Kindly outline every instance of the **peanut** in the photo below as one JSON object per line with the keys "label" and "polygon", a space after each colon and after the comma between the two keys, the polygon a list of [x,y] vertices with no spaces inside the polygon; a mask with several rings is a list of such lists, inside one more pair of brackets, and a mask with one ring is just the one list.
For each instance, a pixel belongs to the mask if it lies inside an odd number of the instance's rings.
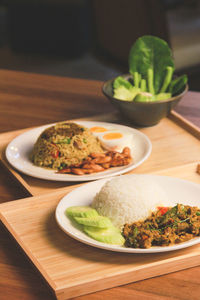
{"label": "peanut", "polygon": [[113,155],[113,159],[123,159],[124,157],[125,156],[121,153],[117,152]]}
{"label": "peanut", "polygon": [[85,169],[83,170],[85,174],[90,174],[94,173],[94,170],[90,169]]}
{"label": "peanut", "polygon": [[73,165],[70,167],[77,168],[81,167],[82,163],[78,163]]}
{"label": "peanut", "polygon": [[91,169],[95,172],[100,172],[104,170],[105,169],[101,166],[97,164],[91,164]]}
{"label": "peanut", "polygon": [[103,166],[102,167],[105,169],[109,169],[110,167],[110,163],[105,163],[101,165]]}
{"label": "peanut", "polygon": [[124,156],[125,157],[130,157],[131,155],[130,148],[129,147],[125,147],[122,152],[122,153]]}
{"label": "peanut", "polygon": [[94,163],[86,163],[84,164],[83,164],[82,168],[85,169],[91,169],[93,164]]}
{"label": "peanut", "polygon": [[82,169],[78,168],[73,168],[72,167],[71,172],[77,175],[84,175],[85,173]]}
{"label": "peanut", "polygon": [[83,162],[83,163],[87,163],[91,161],[92,159],[89,155]]}
{"label": "peanut", "polygon": [[111,165],[112,167],[121,166],[123,165],[123,159],[114,159],[111,161]]}
{"label": "peanut", "polygon": [[118,153],[115,151],[109,151],[105,153],[107,154],[106,155],[111,157],[112,159],[114,157],[115,153]]}
{"label": "peanut", "polygon": [[63,174],[67,173],[71,173],[71,168],[64,168],[66,169],[59,170],[58,173],[63,173]]}
{"label": "peanut", "polygon": [[131,163],[132,160],[131,157],[124,158],[124,162],[123,160],[124,165],[128,165],[127,164]]}
{"label": "peanut", "polygon": [[110,162],[112,159],[110,156],[106,156],[104,157],[98,157],[92,160],[93,163],[97,164],[101,164]]}
{"label": "peanut", "polygon": [[103,153],[98,153],[94,152],[89,155],[93,158],[104,157],[105,157],[105,154]]}

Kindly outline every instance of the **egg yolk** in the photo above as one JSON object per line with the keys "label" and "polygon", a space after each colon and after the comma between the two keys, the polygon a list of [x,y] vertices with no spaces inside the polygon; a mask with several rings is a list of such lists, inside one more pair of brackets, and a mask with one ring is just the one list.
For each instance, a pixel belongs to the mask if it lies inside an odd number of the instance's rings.
{"label": "egg yolk", "polygon": [[108,133],[103,136],[103,139],[108,140],[118,139],[123,137],[123,135],[121,133],[117,132],[113,133]]}
{"label": "egg yolk", "polygon": [[98,126],[90,128],[90,131],[93,132],[103,132],[107,131],[107,129],[103,127],[99,127]]}

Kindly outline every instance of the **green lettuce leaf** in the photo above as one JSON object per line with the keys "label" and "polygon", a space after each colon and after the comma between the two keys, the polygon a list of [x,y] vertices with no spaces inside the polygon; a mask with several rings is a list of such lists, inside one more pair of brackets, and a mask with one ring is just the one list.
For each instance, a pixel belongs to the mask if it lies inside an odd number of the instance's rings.
{"label": "green lettuce leaf", "polygon": [[134,102],[151,102],[155,101],[155,96],[149,93],[144,92],[140,92],[142,93],[137,94],[135,98],[134,97]]}
{"label": "green lettuce leaf", "polygon": [[124,78],[120,76],[119,76],[114,80],[113,84],[113,88],[116,89],[119,87],[123,86],[128,89],[134,88],[133,87],[133,86],[129,81]]}
{"label": "green lettuce leaf", "polygon": [[171,93],[160,93],[156,95],[155,94],[155,99],[156,101],[161,100],[166,100],[170,98],[171,98]]}
{"label": "green lettuce leaf", "polygon": [[137,71],[142,77],[148,81],[148,73],[151,74],[150,83],[151,89],[152,91],[152,83],[151,81],[153,77],[153,81],[154,93],[156,94],[158,93],[163,83],[165,76],[166,72],[166,68],[170,66],[174,71],[174,64],[171,51],[166,41],[154,36],[147,35],[138,39],[132,47],[130,51],[129,58],[129,71],[132,75]]}
{"label": "green lettuce leaf", "polygon": [[186,85],[188,80],[187,75],[183,75],[177,78],[172,81],[171,82],[169,86],[168,91],[174,96],[179,94],[184,91],[185,85]]}
{"label": "green lettuce leaf", "polygon": [[114,89],[114,95],[113,93],[114,98],[116,98],[120,100],[131,101],[133,100],[140,90],[141,89],[133,87],[130,89],[128,89],[124,86],[119,86],[119,87]]}

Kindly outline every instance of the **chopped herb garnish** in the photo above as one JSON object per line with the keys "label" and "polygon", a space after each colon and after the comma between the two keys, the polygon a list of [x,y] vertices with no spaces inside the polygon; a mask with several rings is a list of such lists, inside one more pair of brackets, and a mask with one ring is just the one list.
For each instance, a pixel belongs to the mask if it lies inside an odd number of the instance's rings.
{"label": "chopped herb garnish", "polygon": [[57,144],[70,144],[71,140],[70,138],[65,138],[56,142],[54,143]]}
{"label": "chopped herb garnish", "polygon": [[181,210],[184,211],[185,211],[185,206],[183,205],[181,205]]}
{"label": "chopped herb garnish", "polygon": [[65,163],[61,163],[61,164],[58,168],[58,170],[60,170],[64,169],[67,165]]}
{"label": "chopped herb garnish", "polygon": [[189,217],[185,219],[180,221],[176,221],[179,223],[183,223],[191,219]]}
{"label": "chopped herb garnish", "polygon": [[83,139],[83,142],[86,143],[87,143],[87,141],[84,137]]}
{"label": "chopped herb garnish", "polygon": [[137,236],[138,232],[138,228],[136,226],[133,230],[133,237],[135,238]]}
{"label": "chopped herb garnish", "polygon": [[197,211],[196,214],[198,216],[200,216],[200,211]]}

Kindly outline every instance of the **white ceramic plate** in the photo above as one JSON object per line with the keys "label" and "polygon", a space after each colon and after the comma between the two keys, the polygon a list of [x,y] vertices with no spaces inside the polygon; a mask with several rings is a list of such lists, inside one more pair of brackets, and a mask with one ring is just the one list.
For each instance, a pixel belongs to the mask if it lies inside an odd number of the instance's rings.
{"label": "white ceramic plate", "polygon": [[120,167],[111,168],[105,171],[97,173],[82,176],[70,174],[58,174],[55,170],[51,170],[36,166],[30,161],[29,157],[34,145],[41,132],[53,124],[42,126],[28,131],[20,135],[10,142],[6,149],[6,155],[7,159],[12,166],[23,173],[31,176],[43,179],[58,181],[89,181],[112,176],[122,174],[131,170],[135,168],[144,162],[149,156],[151,152],[152,146],[150,141],[146,135],[135,129],[125,126],[116,124],[100,122],[81,121],[75,122],[89,128],[96,126],[109,127],[120,130],[123,130],[132,134],[133,138],[133,144],[131,150],[134,159],[132,163],[128,165]]}
{"label": "white ceramic plate", "polygon": [[[64,232],[75,239],[80,241],[84,243],[95,247],[113,251],[131,253],[150,253],[163,252],[181,249],[200,243],[200,237],[197,237],[185,242],[171,246],[163,247],[153,247],[149,249],[142,249],[126,248],[122,246],[115,246],[99,242],[93,239],[88,236],[72,223],[69,219],[65,214],[66,209],[71,206],[79,206],[90,205],[93,199],[96,194],[101,188],[104,183],[110,179],[102,179],[84,185],[75,189],[64,197],[59,203],[56,209],[56,219],[58,224]],[[139,176],[145,176],[150,179],[154,179],[166,192],[168,197],[172,203],[172,205],[176,205],[177,203],[181,203],[187,205],[200,207],[200,185],[184,180],[179,179],[165,176],[149,175],[136,175]]]}

